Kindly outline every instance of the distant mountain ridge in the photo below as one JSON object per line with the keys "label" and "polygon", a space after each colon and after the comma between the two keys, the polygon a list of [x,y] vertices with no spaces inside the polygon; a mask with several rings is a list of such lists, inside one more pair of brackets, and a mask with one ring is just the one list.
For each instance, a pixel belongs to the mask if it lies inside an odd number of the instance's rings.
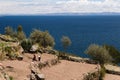
{"label": "distant mountain ridge", "polygon": [[105,12],[101,13],[55,13],[43,14],[44,15],[77,15],[75,16],[80,15],[120,15],[120,13],[108,12]]}
{"label": "distant mountain ridge", "polygon": [[78,16],[91,15],[96,15],[94,16],[99,15],[120,15],[120,13],[116,12],[105,12],[97,13],[91,12],[93,13],[52,13],[38,14],[6,14],[0,15],[0,17],[3,16],[19,16],[17,15],[21,16],[25,16],[23,15],[28,16],[37,16],[42,15],[55,16],[60,16],[58,15],[65,16],[63,15],[68,16]]}

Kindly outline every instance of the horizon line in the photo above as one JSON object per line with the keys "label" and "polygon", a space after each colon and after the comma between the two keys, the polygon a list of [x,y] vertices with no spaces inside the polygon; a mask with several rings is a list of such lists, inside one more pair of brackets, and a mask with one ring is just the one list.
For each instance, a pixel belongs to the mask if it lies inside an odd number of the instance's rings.
{"label": "horizon line", "polygon": [[90,12],[92,13],[51,13],[37,14],[1,14],[0,16],[88,16],[86,15],[91,16],[89,15],[93,16],[96,15],[94,16],[99,15],[103,16],[101,15],[105,16],[104,15],[106,16],[109,15],[107,16],[112,15],[120,15],[120,13],[118,12],[104,12],[98,13],[94,13]]}

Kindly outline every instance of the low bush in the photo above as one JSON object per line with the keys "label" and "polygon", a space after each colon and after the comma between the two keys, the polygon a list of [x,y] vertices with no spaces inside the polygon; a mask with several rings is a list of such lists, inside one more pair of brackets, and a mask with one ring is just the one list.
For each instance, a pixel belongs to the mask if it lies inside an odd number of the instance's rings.
{"label": "low bush", "polygon": [[59,52],[58,59],[63,59],[67,60],[68,58],[68,57],[65,52]]}
{"label": "low bush", "polygon": [[91,72],[93,73],[89,73],[83,77],[83,80],[99,80],[99,72]]}
{"label": "low bush", "polygon": [[89,73],[83,77],[83,80],[104,80],[104,79],[106,72],[105,68],[103,66],[100,70],[100,71]]}
{"label": "low bush", "polygon": [[26,39],[22,41],[21,44],[21,45],[24,50],[24,52],[29,52],[32,46],[32,44],[31,40],[28,40]]}

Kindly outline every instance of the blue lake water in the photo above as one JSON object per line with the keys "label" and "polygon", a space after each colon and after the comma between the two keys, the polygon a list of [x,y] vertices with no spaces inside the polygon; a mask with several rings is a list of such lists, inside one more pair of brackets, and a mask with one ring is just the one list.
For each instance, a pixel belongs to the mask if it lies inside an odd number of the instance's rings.
{"label": "blue lake water", "polygon": [[48,30],[52,35],[55,39],[56,45],[55,44],[55,49],[59,50],[63,50],[63,48],[60,40],[63,35],[68,36],[69,36],[72,42],[72,44],[68,49],[67,51],[78,55],[83,57],[87,57],[86,56],[84,53],[84,52],[89,45],[93,43],[99,44],[100,45],[107,44],[115,46],[116,48],[120,50],[120,16],[3,16],[5,17],[0,17],[0,33],[4,33],[4,29],[6,26],[10,26],[14,28],[15,30],[19,24],[23,26],[24,31],[26,32],[27,36],[29,36],[30,32],[34,29],[36,28],[45,31],[43,30]]}

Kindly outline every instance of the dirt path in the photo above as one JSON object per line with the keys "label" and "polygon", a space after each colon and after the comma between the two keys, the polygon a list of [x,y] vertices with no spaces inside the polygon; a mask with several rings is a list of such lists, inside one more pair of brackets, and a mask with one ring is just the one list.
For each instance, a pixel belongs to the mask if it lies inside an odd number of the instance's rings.
{"label": "dirt path", "polygon": [[[32,63],[33,54],[26,54],[25,53],[24,58],[22,61],[14,60],[6,60],[1,62],[4,66],[6,68],[6,72],[11,76],[15,79],[13,80],[29,80],[29,76],[31,72],[30,67],[31,61]],[[45,53],[41,55],[41,62],[42,62],[56,58],[54,55],[46,54]],[[37,53],[36,56],[38,56]]]}
{"label": "dirt path", "polygon": [[28,80],[29,74],[30,74],[29,63],[27,62],[15,60],[13,61],[4,61],[2,62],[6,68],[6,72],[11,76],[15,79],[13,80]]}
{"label": "dirt path", "polygon": [[61,63],[50,68],[46,68],[42,69],[41,73],[42,71],[43,75],[44,73],[45,75],[46,80],[82,80],[84,74],[88,73],[86,72],[96,71],[96,65],[81,63],[73,62],[69,61],[61,60]]}
{"label": "dirt path", "polygon": [[[50,67],[43,68],[40,72],[45,75],[45,79],[48,80],[82,80],[83,76],[87,73],[93,71],[91,72],[98,70],[96,69],[97,65],[82,63],[73,62],[64,60],[61,60],[61,63],[54,66]],[[6,72],[11,76],[15,79],[13,80],[29,80],[29,76],[31,72],[30,69],[30,64],[32,60],[33,55],[31,54],[26,54],[25,53],[24,58],[22,61],[14,60],[10,61],[12,60],[6,60],[1,62],[6,68]],[[49,54],[42,54],[41,57],[42,58],[41,61],[42,62],[49,60],[57,58],[56,57],[56,56]],[[120,80],[120,76],[108,74],[106,74],[105,79],[106,80]]]}

